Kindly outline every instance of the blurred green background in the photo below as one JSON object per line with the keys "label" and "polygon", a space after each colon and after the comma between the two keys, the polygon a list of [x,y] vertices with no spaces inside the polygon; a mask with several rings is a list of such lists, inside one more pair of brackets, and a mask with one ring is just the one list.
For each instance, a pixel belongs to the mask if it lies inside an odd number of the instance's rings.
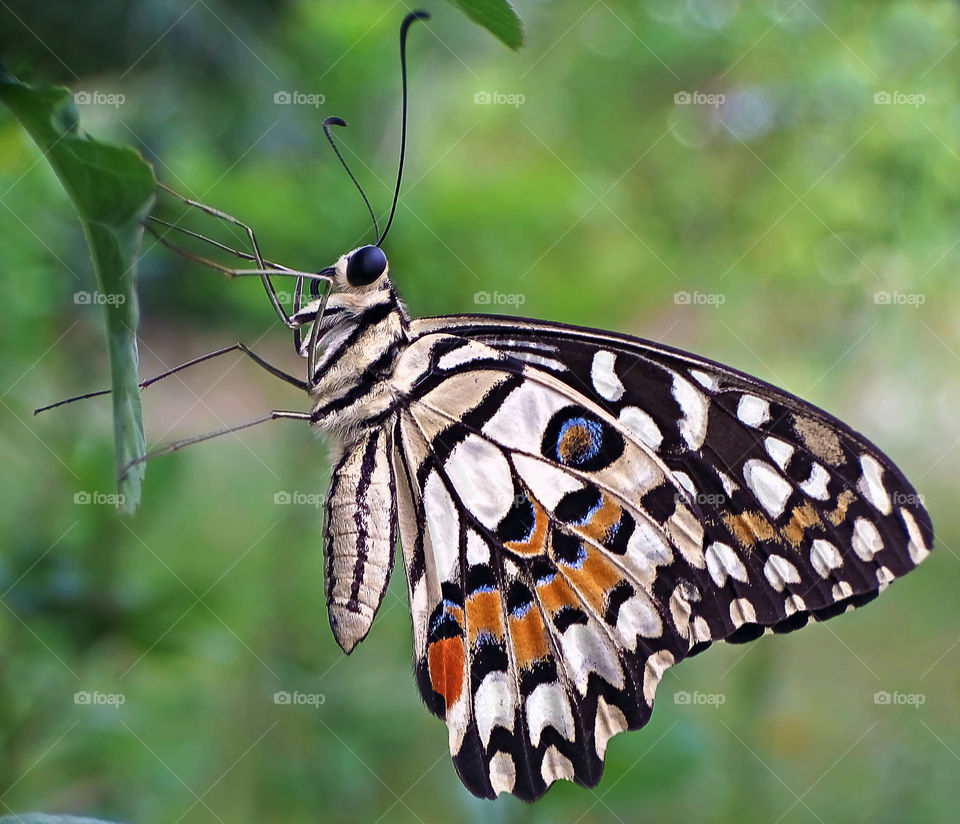
{"label": "blurred green background", "polygon": [[[33,809],[82,813],[131,822],[392,821],[734,822],[957,821],[960,765],[960,509],[960,425],[960,103],[960,8],[957,3],[694,0],[527,1],[518,3],[529,45],[516,55],[447,4],[431,3],[434,20],[411,32],[411,120],[406,183],[387,251],[395,281],[414,315],[500,310],[632,333],[689,349],[782,385],[845,419],[889,452],[925,497],[938,534],[937,550],[925,565],[865,609],[793,635],[716,648],[668,673],[649,727],[611,741],[604,779],[594,792],[563,783],[531,808],[511,798],[478,802],[459,785],[447,753],[445,727],[421,706],[411,673],[411,631],[402,570],[397,571],[371,636],[347,659],[330,637],[323,597],[321,523],[328,450],[305,426],[278,422],[151,461],[137,516],[122,519],[102,497],[113,492],[110,404],[99,399],[34,418],[32,408],[109,382],[100,308],[74,302],[94,285],[84,241],[62,190],[17,124],[0,110],[0,234],[4,297],[0,309],[0,524],[0,814]],[[9,1],[0,7],[0,51],[12,72],[32,83],[61,82],[102,102],[79,105],[83,126],[96,137],[138,146],[167,184],[251,222],[268,258],[316,270],[371,236],[363,205],[323,138],[319,122],[333,113],[347,120],[341,144],[380,214],[388,210],[399,138],[398,24],[407,7],[386,2],[228,2],[224,0],[30,4]],[[239,340],[297,375],[304,370],[256,281],[225,280],[145,240],[140,273],[143,375]],[[151,387],[143,396],[149,443],[157,445],[282,408],[306,409],[305,397],[232,355]],[[281,91],[324,96],[320,106],[273,103]],[[318,705],[275,704],[277,691],[324,696]],[[124,703],[75,703],[77,691]],[[716,698],[677,703],[681,692]],[[222,231],[198,215],[193,228]],[[275,504],[284,491],[303,503]]]}

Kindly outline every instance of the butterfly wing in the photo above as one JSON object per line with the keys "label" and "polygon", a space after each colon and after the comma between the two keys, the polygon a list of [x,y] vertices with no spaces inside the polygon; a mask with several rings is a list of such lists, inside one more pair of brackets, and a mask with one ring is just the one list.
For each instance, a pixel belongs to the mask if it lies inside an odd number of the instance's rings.
{"label": "butterfly wing", "polygon": [[926,555],[932,536],[929,520],[912,488],[881,452],[837,420],[789,395],[725,367],[650,343],[567,327],[485,318],[458,318],[413,322],[417,339],[404,356],[399,377],[408,394],[394,431],[400,526],[413,610],[418,683],[429,708],[447,721],[455,766],[468,789],[484,797],[505,791],[535,799],[558,777],[591,786],[599,780],[606,744],[611,734],[647,723],[657,683],[666,668],[717,639],[748,640],[768,628],[783,632],[863,603]]}
{"label": "butterfly wing", "polygon": [[[926,557],[933,542],[933,529],[921,498],[892,461],[864,437],[828,413],[784,391],[737,370],[661,344],[600,331],[520,319],[479,316],[462,316],[419,321],[417,334],[437,329],[474,339],[542,369],[603,406],[653,447],[690,495],[709,537],[721,545],[706,556],[715,584],[749,589],[753,581],[766,579],[789,602],[752,603],[758,619],[731,640],[747,640],[768,625],[782,631],[804,625],[803,613],[817,610],[820,619],[871,599],[892,579],[907,572]],[[778,617],[791,620],[776,627]]]}
{"label": "butterfly wing", "polygon": [[[691,510],[681,501],[662,523],[645,511],[642,502],[648,495],[683,495],[652,451],[630,439],[602,409],[557,381],[487,347],[457,337],[433,336],[417,342],[404,354],[399,372],[409,368],[413,389],[397,419],[394,434],[400,527],[413,616],[418,685],[429,708],[447,721],[454,764],[467,787],[478,796],[493,797],[504,791],[532,801],[559,777],[592,786],[599,781],[607,742],[614,733],[642,726],[649,718],[654,693],[663,671],[690,648],[687,596],[705,588],[704,572],[688,561],[702,555],[702,533]],[[559,453],[543,456],[543,433],[561,443]]]}

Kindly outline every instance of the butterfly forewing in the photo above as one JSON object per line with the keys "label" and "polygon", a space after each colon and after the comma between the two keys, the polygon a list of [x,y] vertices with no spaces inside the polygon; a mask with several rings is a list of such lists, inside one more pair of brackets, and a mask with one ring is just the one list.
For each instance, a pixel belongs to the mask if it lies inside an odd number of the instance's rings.
{"label": "butterfly forewing", "polygon": [[471,792],[490,797],[504,791],[535,799],[558,777],[594,786],[610,735],[646,724],[663,670],[715,640],[746,641],[768,630],[788,631],[865,602],[927,555],[932,537],[930,522],[912,487],[880,451],[836,419],[788,394],[726,367],[648,342],[552,324],[485,316],[412,321],[412,342],[397,368],[410,390],[395,422],[396,465],[401,484],[399,515],[413,609],[418,682],[428,707],[447,721],[455,765]]}

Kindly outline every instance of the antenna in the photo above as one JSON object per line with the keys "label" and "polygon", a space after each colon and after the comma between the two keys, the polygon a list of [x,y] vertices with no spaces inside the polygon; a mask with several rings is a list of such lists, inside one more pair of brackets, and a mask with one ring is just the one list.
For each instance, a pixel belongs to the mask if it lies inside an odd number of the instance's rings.
{"label": "antenna", "polygon": [[329,128],[332,125],[346,127],[346,122],[341,118],[333,116],[325,118],[321,127],[336,155],[361,195],[367,207],[373,222],[374,234],[379,238],[379,229],[374,212],[370,203],[362,188],[350,169],[335,143]]}
{"label": "antenna", "polygon": [[402,110],[401,143],[397,177],[393,200],[388,220],[385,229],[376,242],[376,246],[381,246],[392,224],[396,209],[400,188],[405,154],[408,98],[407,87],[406,60],[406,40],[409,27],[417,20],[425,20],[430,19],[430,14],[422,10],[410,12],[403,20],[400,29],[400,53],[402,84]]}

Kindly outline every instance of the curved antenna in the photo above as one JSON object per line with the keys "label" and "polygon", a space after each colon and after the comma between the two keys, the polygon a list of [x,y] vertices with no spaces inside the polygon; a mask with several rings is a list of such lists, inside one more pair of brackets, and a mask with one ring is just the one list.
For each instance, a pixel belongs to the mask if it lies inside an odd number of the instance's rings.
{"label": "curved antenna", "polygon": [[350,169],[335,143],[329,128],[332,125],[346,127],[346,122],[338,117],[332,116],[327,118],[323,121],[322,128],[327,138],[337,157],[340,161],[347,173],[361,195],[367,207],[373,222],[375,236],[379,237],[379,229],[374,212],[370,203],[362,188]]}
{"label": "curved antenna", "polygon": [[397,177],[393,200],[388,220],[384,230],[377,240],[376,246],[380,247],[392,224],[397,205],[402,176],[405,152],[407,117],[407,98],[406,51],[406,40],[409,27],[417,20],[430,20],[430,14],[422,9],[408,14],[402,22],[400,30],[400,53],[402,84],[402,110],[401,143]]}

